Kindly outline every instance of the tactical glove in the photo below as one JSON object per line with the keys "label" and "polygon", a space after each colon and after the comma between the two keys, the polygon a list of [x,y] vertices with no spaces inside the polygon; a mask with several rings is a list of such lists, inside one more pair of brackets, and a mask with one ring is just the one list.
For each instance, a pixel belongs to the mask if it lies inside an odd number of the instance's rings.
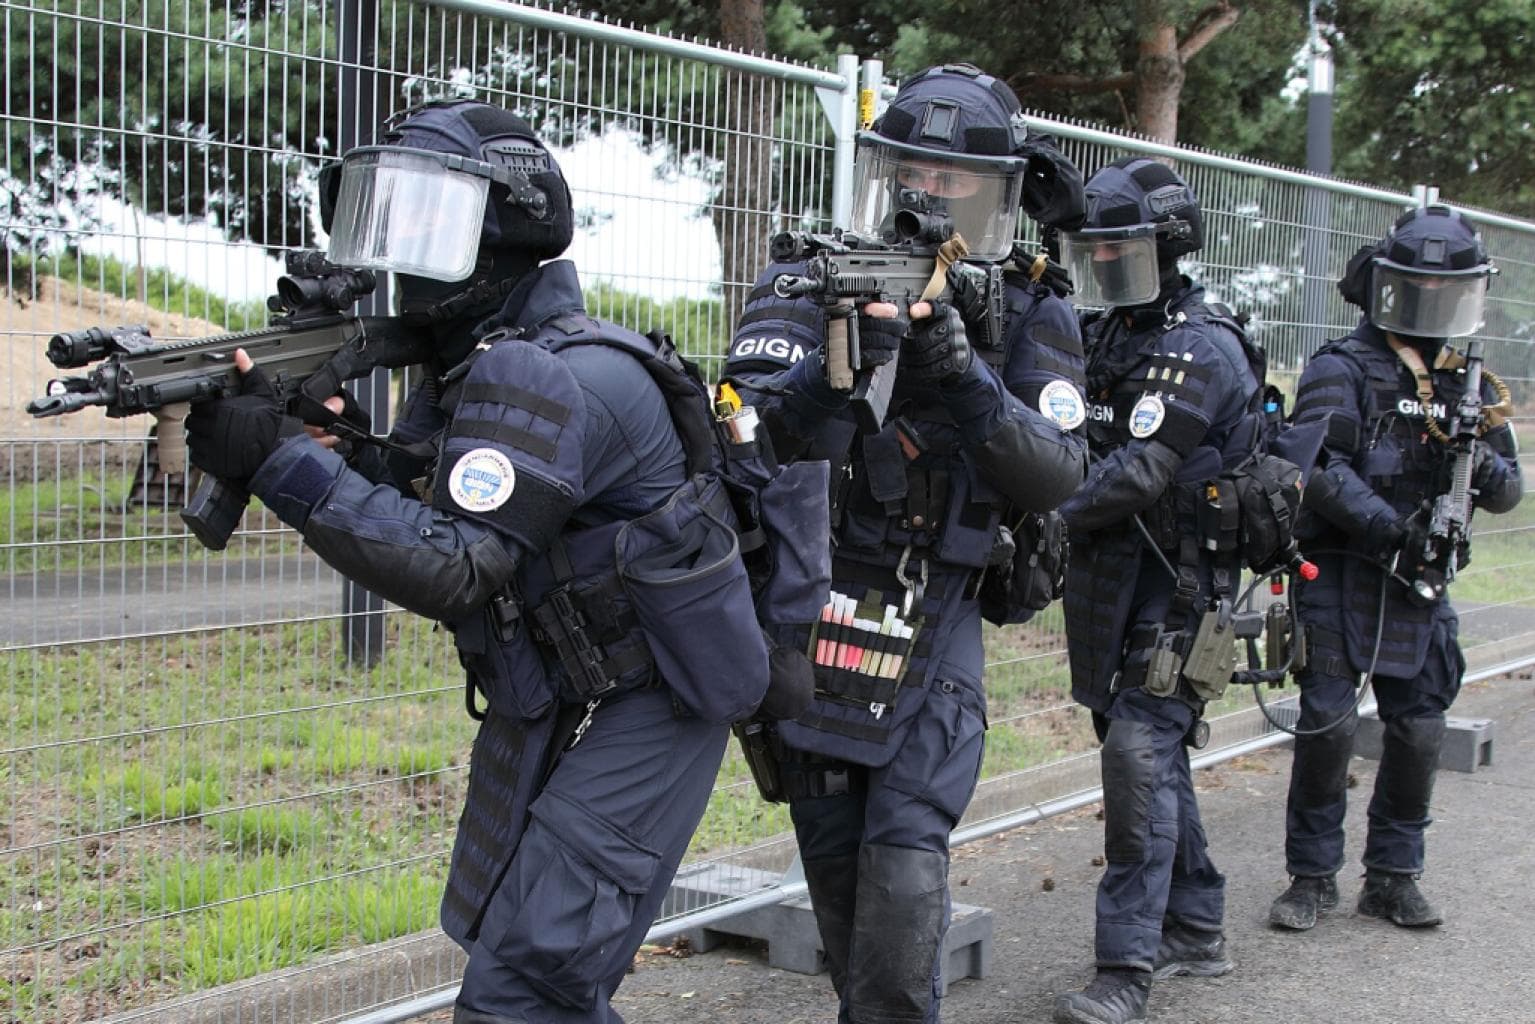
{"label": "tactical glove", "polygon": [[960,312],[947,302],[933,301],[931,316],[913,322],[901,350],[901,367],[903,376],[913,381],[942,387],[957,382],[969,368],[973,358],[973,352]]}
{"label": "tactical glove", "polygon": [[860,311],[857,320],[859,340],[861,369],[868,370],[886,364],[897,357],[910,322],[904,314],[893,317],[875,317]]}
{"label": "tactical glove", "polygon": [[186,422],[188,452],[192,463],[205,472],[226,482],[239,483],[252,477],[282,440],[302,432],[302,426],[297,419],[286,415],[263,371],[257,366],[241,375],[239,395],[195,404]]}

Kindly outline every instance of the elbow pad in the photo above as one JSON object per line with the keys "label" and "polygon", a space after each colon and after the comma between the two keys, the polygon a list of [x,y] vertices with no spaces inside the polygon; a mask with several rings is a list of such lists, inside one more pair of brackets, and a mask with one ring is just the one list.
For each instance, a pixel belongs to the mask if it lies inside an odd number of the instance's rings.
{"label": "elbow pad", "polygon": [[1166,489],[1172,481],[1183,461],[1178,452],[1157,440],[1150,440],[1118,462],[1117,470],[1112,467],[1095,475],[1090,473],[1088,483],[1062,510],[1070,529],[1089,532],[1122,522],[1151,505]]}
{"label": "elbow pad", "polygon": [[984,442],[969,449],[968,454],[977,470],[1022,512],[1046,512],[1056,509],[1076,491],[1082,482],[1086,461],[1084,440],[1054,427],[1038,428],[1027,422],[1014,418],[1006,421]]}

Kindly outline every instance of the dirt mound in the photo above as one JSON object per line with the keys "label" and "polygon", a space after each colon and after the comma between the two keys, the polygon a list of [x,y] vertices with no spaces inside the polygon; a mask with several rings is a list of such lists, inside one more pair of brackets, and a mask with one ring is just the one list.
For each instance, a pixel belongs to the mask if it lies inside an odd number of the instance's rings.
{"label": "dirt mound", "polygon": [[37,419],[25,412],[27,402],[45,393],[47,381],[62,374],[45,357],[46,342],[53,333],[98,325],[147,324],[154,338],[167,340],[205,336],[224,330],[218,325],[194,318],[161,312],[139,302],[106,294],[46,275],[36,281],[36,298],[0,291],[0,338],[4,338],[0,358],[0,442],[108,437],[144,438],[153,420],[148,416],[113,421],[94,408],[65,416]]}

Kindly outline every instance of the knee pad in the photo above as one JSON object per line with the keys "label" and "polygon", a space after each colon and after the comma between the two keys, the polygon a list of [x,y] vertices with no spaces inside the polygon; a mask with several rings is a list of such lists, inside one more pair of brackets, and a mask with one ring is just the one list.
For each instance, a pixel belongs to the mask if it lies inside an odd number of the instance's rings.
{"label": "knee pad", "polygon": [[1384,725],[1382,755],[1377,788],[1396,810],[1395,815],[1406,818],[1421,818],[1426,816],[1435,772],[1446,729],[1446,722],[1443,714],[1433,716],[1395,719]]}
{"label": "knee pad", "polygon": [[1156,759],[1155,730],[1146,723],[1117,719],[1110,722],[1101,756],[1102,781],[1104,794],[1105,856],[1110,862],[1140,862],[1145,854]]}
{"label": "knee pad", "polygon": [[869,844],[860,850],[855,929],[847,991],[850,1016],[854,1021],[913,1022],[926,1019],[934,997],[934,978],[947,918],[947,857],[945,852]]}
{"label": "knee pad", "polygon": [[1321,803],[1339,798],[1347,787],[1348,769],[1358,725],[1358,715],[1350,713],[1346,719],[1324,733],[1296,737],[1294,770],[1298,787],[1308,803]]}

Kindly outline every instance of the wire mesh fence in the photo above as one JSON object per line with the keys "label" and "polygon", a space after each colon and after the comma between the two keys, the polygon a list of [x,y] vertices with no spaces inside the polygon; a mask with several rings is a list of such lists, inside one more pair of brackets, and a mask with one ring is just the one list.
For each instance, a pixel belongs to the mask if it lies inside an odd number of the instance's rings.
{"label": "wire mesh fence", "polygon": [[[232,5],[164,0],[0,0],[6,61],[0,311],[0,810],[0,1020],[331,1020],[454,984],[460,966],[434,925],[474,725],[462,711],[462,675],[445,635],[402,611],[361,601],[278,522],[254,505],[225,553],[201,549],[176,515],[189,481],[147,419],[110,420],[92,411],[41,421],[21,411],[56,372],[42,356],[50,334],[96,324],[145,323],[156,338],[186,338],[262,325],[282,252],[324,244],[316,203],[316,174],[398,111],[432,97],[472,95],[516,110],[552,144],[575,194],[579,229],[569,255],[582,270],[591,311],[637,328],[666,327],[689,355],[716,364],[774,230],[830,227],[847,146],[827,103],[855,99],[855,78],[507,4],[298,1]],[[1207,247],[1188,267],[1220,299],[1251,314],[1278,377],[1293,379],[1314,344],[1354,324],[1332,284],[1357,245],[1378,237],[1412,198],[1187,151],[1169,151],[1204,201]],[[991,730],[984,781],[967,827],[1096,786],[1090,726],[1069,703],[1058,607],[1024,628],[987,632]],[[667,913],[672,920],[718,903],[712,869],[783,871],[793,855],[784,809],[763,804],[732,752]],[[1502,665],[1535,649],[1528,623],[1535,541],[1523,512],[1484,523],[1475,562],[1456,585],[1473,662]],[[1490,217],[1488,244],[1501,269],[1487,328],[1490,366],[1528,383],[1535,235],[1527,224]],[[1038,118],[1086,170],[1146,143]],[[1265,732],[1235,698],[1218,739],[1236,744]],[[379,422],[405,381],[379,380],[374,408]]]}

